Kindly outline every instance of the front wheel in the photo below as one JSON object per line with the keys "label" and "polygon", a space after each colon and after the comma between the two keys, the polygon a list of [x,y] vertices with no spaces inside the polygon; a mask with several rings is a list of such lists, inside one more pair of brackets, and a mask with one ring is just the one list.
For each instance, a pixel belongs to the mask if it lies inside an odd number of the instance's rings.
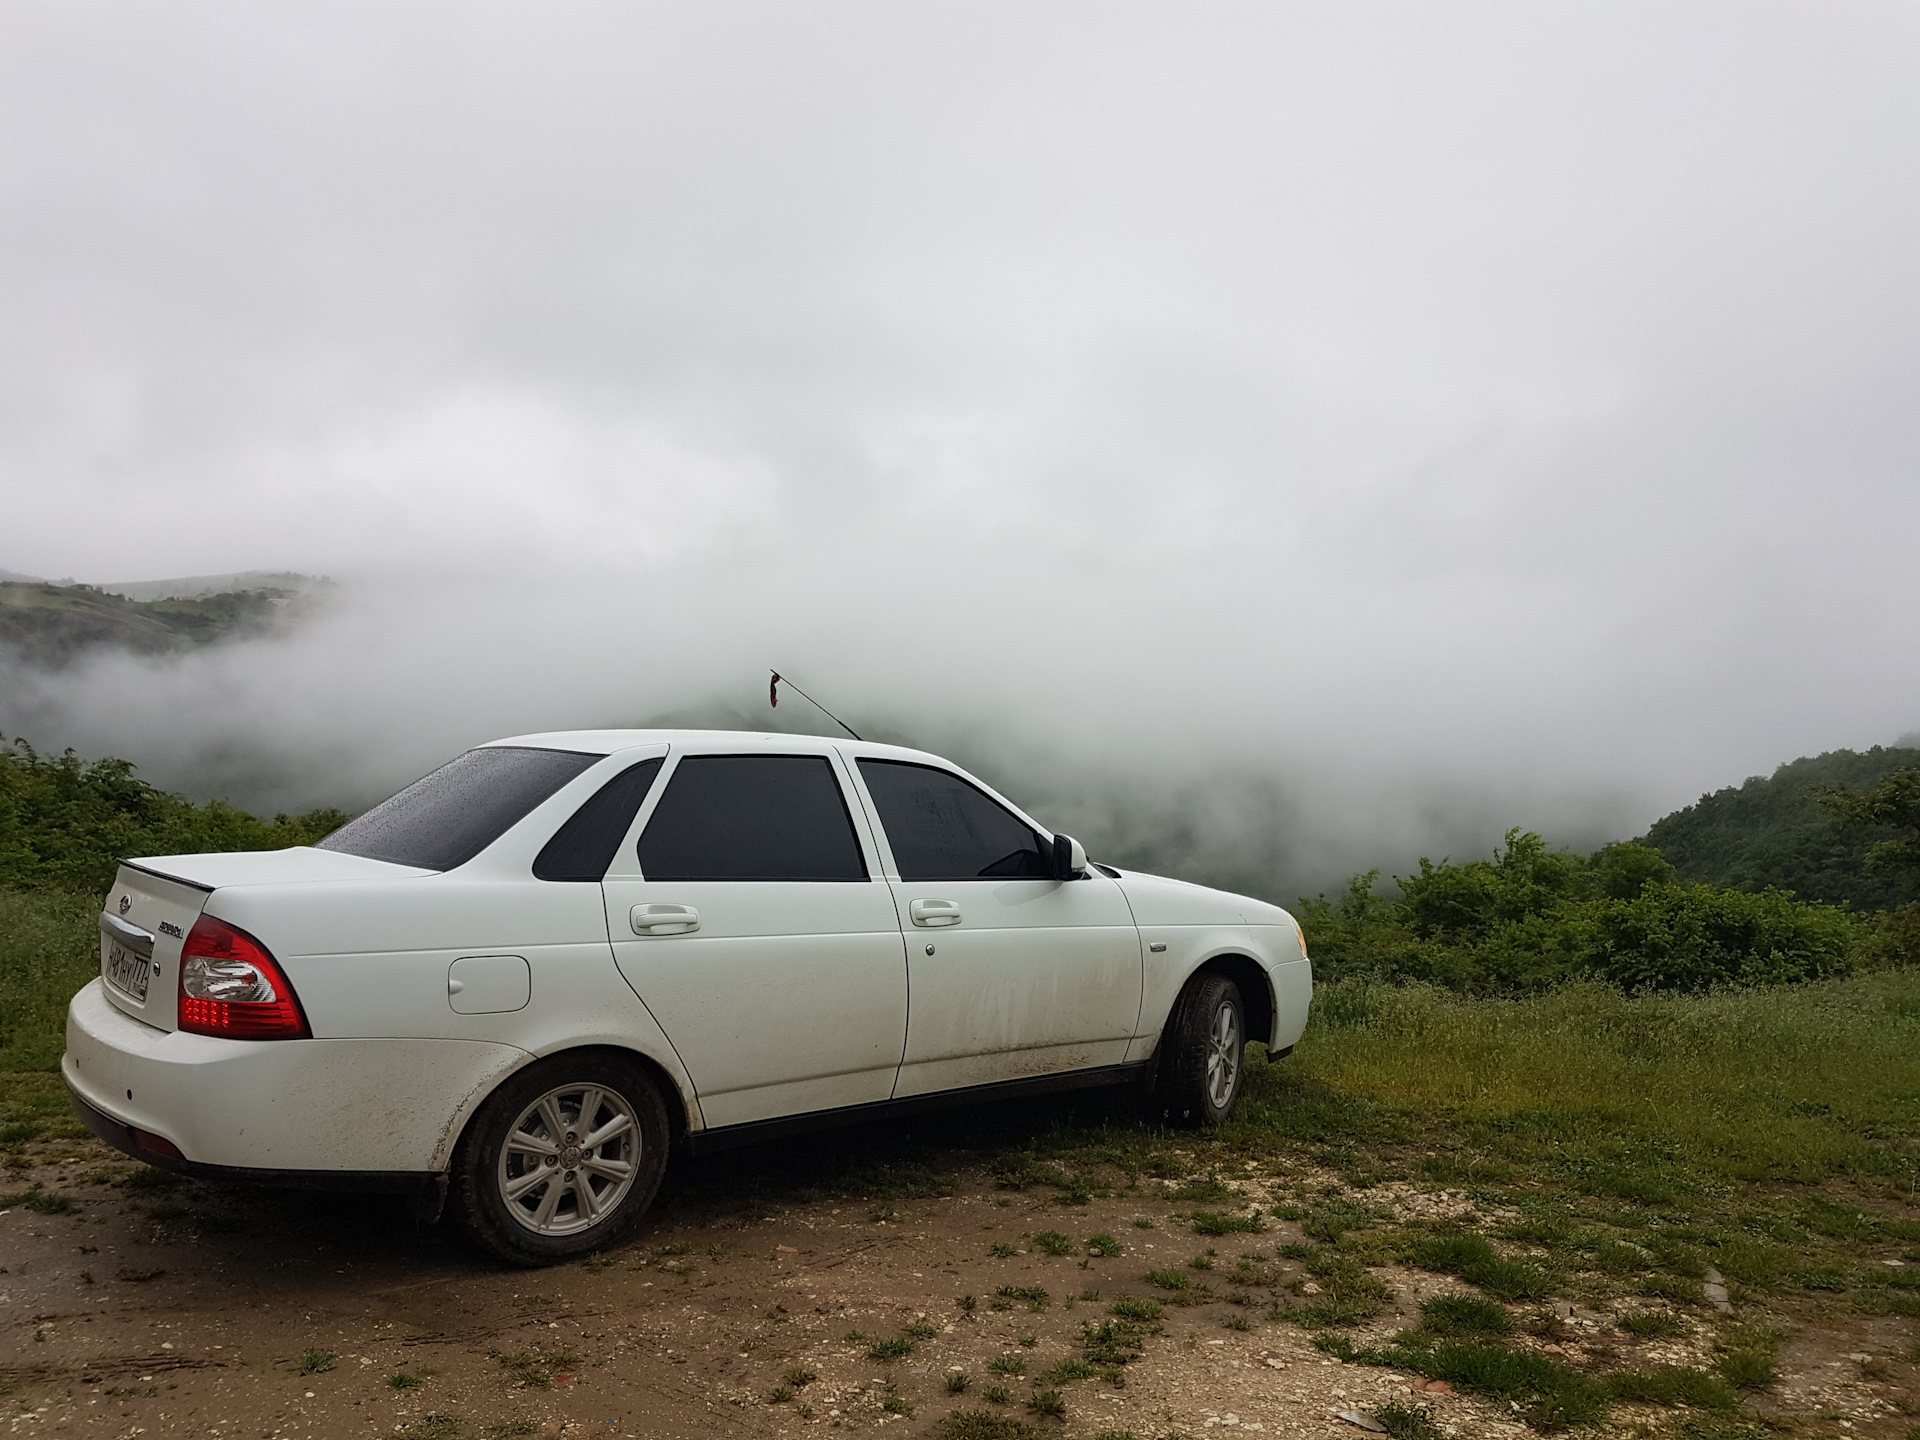
{"label": "front wheel", "polygon": [[1246,1032],[1244,1005],[1236,982],[1222,975],[1207,975],[1194,980],[1182,996],[1164,1037],[1156,1088],[1156,1110],[1169,1122],[1190,1125],[1214,1125],[1225,1121],[1236,1103],[1243,1081]]}
{"label": "front wheel", "polygon": [[525,1266],[553,1264],[597,1250],[622,1238],[651,1204],[665,1169],[668,1145],[667,1113],[656,1086],[636,1067],[615,1056],[592,1052],[543,1060],[512,1076],[483,1104],[464,1136],[454,1161],[453,1196],[459,1223],[476,1242],[502,1260]]}

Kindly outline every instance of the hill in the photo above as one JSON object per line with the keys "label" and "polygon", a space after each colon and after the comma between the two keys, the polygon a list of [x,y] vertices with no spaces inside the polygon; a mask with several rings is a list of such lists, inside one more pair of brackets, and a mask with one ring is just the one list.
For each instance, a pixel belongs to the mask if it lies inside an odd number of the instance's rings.
{"label": "hill", "polygon": [[[294,615],[303,590],[292,583],[204,594],[138,599],[90,585],[0,580],[0,658],[43,669],[58,668],[91,651],[109,648],[144,654],[178,652],[223,639],[269,633]],[[273,577],[299,583],[305,577]]]}
{"label": "hill", "polygon": [[1882,910],[1920,901],[1920,879],[1865,870],[1865,853],[1893,832],[1843,829],[1812,797],[1823,785],[1865,790],[1895,771],[1920,767],[1920,748],[1876,746],[1864,752],[1838,750],[1784,764],[1769,777],[1751,777],[1741,785],[1717,791],[1655,823],[1640,842],[1659,850],[1682,879],[1747,891],[1777,888],[1792,891],[1801,900],[1851,904],[1857,910]]}

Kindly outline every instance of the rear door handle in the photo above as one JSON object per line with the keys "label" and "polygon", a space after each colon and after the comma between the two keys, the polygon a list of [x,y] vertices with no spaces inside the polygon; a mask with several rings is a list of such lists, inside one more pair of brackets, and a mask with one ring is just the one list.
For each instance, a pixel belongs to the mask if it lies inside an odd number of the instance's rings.
{"label": "rear door handle", "polygon": [[920,927],[935,928],[951,926],[961,923],[962,916],[958,902],[941,899],[916,899],[910,903],[909,914],[913,924]]}
{"label": "rear door handle", "polygon": [[633,906],[630,912],[630,926],[637,936],[665,936],[689,933],[699,929],[699,915],[694,907],[670,904],[645,904]]}

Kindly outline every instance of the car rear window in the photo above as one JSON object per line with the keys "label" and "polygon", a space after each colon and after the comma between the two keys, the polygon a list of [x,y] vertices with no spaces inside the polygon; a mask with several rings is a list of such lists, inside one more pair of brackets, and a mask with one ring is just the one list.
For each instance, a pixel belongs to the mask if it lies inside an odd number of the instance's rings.
{"label": "car rear window", "polygon": [[948,771],[908,762],[861,759],[858,767],[877,808],[902,881],[931,881],[1052,877],[1036,832],[971,784]]}
{"label": "car rear window", "polygon": [[640,869],[648,881],[851,881],[869,878],[837,776],[824,756],[690,756],[681,760],[637,844]]}
{"label": "car rear window", "polygon": [[319,848],[426,869],[444,871],[464,864],[570,781],[604,756],[530,747],[485,747],[468,751],[367,812],[321,841]]}

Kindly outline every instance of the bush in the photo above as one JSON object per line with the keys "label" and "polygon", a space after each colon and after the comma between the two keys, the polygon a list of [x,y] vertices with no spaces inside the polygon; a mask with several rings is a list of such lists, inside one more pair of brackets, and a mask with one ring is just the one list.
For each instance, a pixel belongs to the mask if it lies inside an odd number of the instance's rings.
{"label": "bush", "polygon": [[199,806],[136,779],[132,763],[115,758],[84,762],[71,751],[46,759],[20,739],[0,748],[0,884],[23,889],[60,889],[98,895],[111,886],[119,861],[131,856],[274,849],[315,843],[350,818],[338,810],[317,810],[298,816],[278,815],[269,823],[217,800]]}
{"label": "bush", "polygon": [[1490,860],[1420,862],[1418,873],[1398,879],[1399,898],[1381,894],[1377,870],[1355,877],[1336,899],[1302,900],[1297,907],[1321,981],[1363,977],[1395,983],[1422,982],[1476,995],[1517,995],[1545,990],[1584,976],[1637,992],[1696,992],[1722,986],[1800,982],[1844,973],[1855,967],[1920,963],[1920,906],[1864,918],[1832,905],[1800,903],[1784,890],[1755,893],[1677,881],[1661,853],[1638,843],[1611,844],[1585,860],[1565,850],[1552,850],[1539,835],[1515,830]]}
{"label": "bush", "polygon": [[1585,954],[1588,965],[1602,977],[1630,991],[1702,991],[1720,985],[1804,981],[1844,972],[1864,937],[1861,924],[1847,912],[1832,906],[1801,904],[1779,890],[1752,894],[1697,884],[1653,884],[1631,900],[1600,902],[1587,909]]}

